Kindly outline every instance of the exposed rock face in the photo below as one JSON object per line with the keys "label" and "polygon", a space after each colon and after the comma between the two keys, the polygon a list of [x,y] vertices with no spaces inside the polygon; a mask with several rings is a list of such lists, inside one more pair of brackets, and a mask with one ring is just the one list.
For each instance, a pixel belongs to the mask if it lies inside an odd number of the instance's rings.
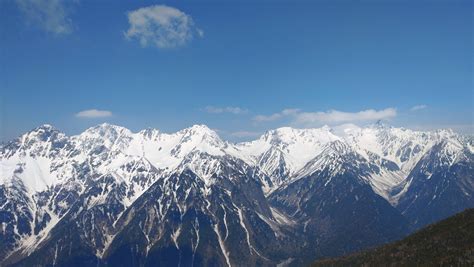
{"label": "exposed rock face", "polygon": [[87,130],[80,135],[68,137],[49,125],[41,126],[2,146],[0,150],[0,261],[1,265],[118,266],[176,265],[185,266],[240,266],[289,264],[301,265],[323,256],[337,256],[401,238],[414,229],[439,220],[474,205],[473,142],[450,131],[420,132],[380,125],[365,128],[351,127],[336,131],[329,128],[303,129],[282,128],[270,131],[255,141],[237,144],[227,143],[205,125],[196,125],[170,135],[150,128],[134,134],[124,127],[103,124]]}

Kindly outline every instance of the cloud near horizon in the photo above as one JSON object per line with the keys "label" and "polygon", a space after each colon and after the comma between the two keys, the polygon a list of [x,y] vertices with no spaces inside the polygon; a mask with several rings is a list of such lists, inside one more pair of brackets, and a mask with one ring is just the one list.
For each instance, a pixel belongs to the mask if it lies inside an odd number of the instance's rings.
{"label": "cloud near horizon", "polygon": [[74,115],[78,118],[101,118],[110,117],[113,115],[111,111],[105,110],[90,109],[88,110],[84,110],[77,113]]}
{"label": "cloud near horizon", "polygon": [[286,116],[295,115],[299,113],[300,111],[300,109],[285,109],[280,112],[269,115],[258,115],[253,118],[254,121],[257,122],[262,122],[275,121],[282,118]]}
{"label": "cloud near horizon", "polygon": [[367,122],[381,120],[387,120],[397,116],[397,112],[395,108],[388,108],[381,110],[370,109],[357,112],[347,112],[335,110],[329,110],[325,112],[303,112],[299,109],[284,109],[283,111],[269,115],[257,115],[252,119],[256,122],[261,122],[274,121],[285,118],[291,118],[292,125],[293,124],[307,127],[324,124],[335,124],[359,122]]}
{"label": "cloud near horizon", "polygon": [[172,48],[183,46],[192,40],[194,36],[203,37],[204,33],[202,30],[196,27],[192,17],[181,11],[175,8],[164,5],[152,5],[154,6],[144,7],[127,13],[129,24],[129,28],[124,34],[127,39],[137,39],[140,43],[142,47],[153,46],[161,49]]}
{"label": "cloud near horizon", "polygon": [[232,106],[224,107],[207,106],[203,109],[208,113],[218,114],[225,113],[229,113],[237,115],[240,114],[248,113],[248,110],[244,108],[236,107],[230,107]]}
{"label": "cloud near horizon", "polygon": [[68,10],[65,3],[74,3],[73,1],[69,2],[58,0],[15,0],[16,4],[25,17],[27,23],[31,25],[36,26],[48,33],[53,33],[58,35],[71,33],[73,29],[72,21],[69,17]]}
{"label": "cloud near horizon", "polygon": [[417,105],[413,106],[410,110],[411,111],[415,111],[422,110],[427,108],[427,105]]}

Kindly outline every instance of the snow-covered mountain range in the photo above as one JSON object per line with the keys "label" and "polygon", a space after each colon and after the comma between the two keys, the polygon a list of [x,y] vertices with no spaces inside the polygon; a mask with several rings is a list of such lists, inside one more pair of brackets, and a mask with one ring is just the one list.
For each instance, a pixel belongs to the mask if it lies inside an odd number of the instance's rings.
{"label": "snow-covered mountain range", "polygon": [[49,125],[43,125],[0,147],[0,264],[24,266],[33,265],[103,265],[122,266],[163,264],[189,266],[300,265],[319,257],[339,255],[399,238],[413,230],[474,205],[474,145],[471,139],[448,130],[424,132],[375,124],[363,128],[353,125],[336,128],[296,129],[285,127],[269,131],[256,140],[237,144],[226,142],[205,125],[198,125],[170,134],[154,129],[148,129],[135,133],[120,126],[101,124],[74,136],[68,136]]}

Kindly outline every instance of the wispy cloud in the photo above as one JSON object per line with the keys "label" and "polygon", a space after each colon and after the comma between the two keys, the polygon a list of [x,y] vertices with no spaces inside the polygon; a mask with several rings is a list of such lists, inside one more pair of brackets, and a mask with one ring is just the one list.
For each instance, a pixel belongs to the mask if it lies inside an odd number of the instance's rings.
{"label": "wispy cloud", "polygon": [[422,110],[427,108],[427,105],[417,105],[413,106],[410,110],[411,111],[417,111]]}
{"label": "wispy cloud", "polygon": [[207,106],[203,109],[208,113],[212,113],[217,114],[223,113],[240,114],[248,113],[248,110],[243,108],[237,107],[219,107],[211,106]]}
{"label": "wispy cloud", "polygon": [[129,28],[125,33],[126,39],[137,39],[143,47],[150,46],[154,46],[158,48],[173,48],[185,45],[192,40],[194,36],[203,37],[204,32],[196,27],[192,17],[175,8],[163,5],[153,5],[155,6],[144,7],[127,13],[129,24]]}
{"label": "wispy cloud", "polygon": [[253,118],[254,121],[257,122],[262,122],[275,121],[280,119],[286,116],[295,115],[296,115],[301,111],[298,109],[285,109],[280,112],[269,115],[258,115]]}
{"label": "wispy cloud", "polygon": [[105,110],[90,109],[88,110],[84,110],[79,112],[75,114],[76,117],[81,118],[99,118],[110,117],[113,115],[111,111]]}
{"label": "wispy cloud", "polygon": [[70,34],[73,30],[72,22],[69,17],[68,10],[65,5],[66,1],[56,0],[15,0],[19,8],[24,15],[28,24],[38,26],[43,30],[50,33],[58,34]]}
{"label": "wispy cloud", "polygon": [[331,110],[324,112],[305,112],[297,114],[295,122],[303,125],[307,124],[320,123],[337,123],[360,122],[364,122],[380,120],[389,119],[394,118],[397,114],[396,109],[392,108],[387,108],[382,110],[378,110],[370,109],[357,112],[346,112],[335,110]]}
{"label": "wispy cloud", "polygon": [[258,122],[275,121],[287,117],[291,118],[292,123],[301,126],[311,126],[323,124],[336,124],[358,122],[365,122],[395,118],[397,114],[396,108],[387,108],[382,110],[378,110],[370,109],[357,112],[346,112],[335,110],[331,110],[323,112],[303,112],[299,109],[286,109],[278,113],[275,113],[267,116],[263,115],[254,116],[253,121]]}

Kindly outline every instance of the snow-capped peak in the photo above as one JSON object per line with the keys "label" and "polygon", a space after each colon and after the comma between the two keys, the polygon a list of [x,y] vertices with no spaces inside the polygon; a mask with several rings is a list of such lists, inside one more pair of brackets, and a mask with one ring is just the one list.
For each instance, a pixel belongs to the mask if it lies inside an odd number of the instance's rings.
{"label": "snow-capped peak", "polygon": [[88,128],[88,129],[80,135],[85,136],[89,136],[100,137],[106,139],[114,139],[119,135],[131,135],[132,133],[130,130],[124,127],[111,124],[107,123],[103,123],[96,126]]}
{"label": "snow-capped peak", "polygon": [[54,127],[48,124],[44,124],[26,133],[20,137],[22,143],[24,144],[37,141],[38,142],[47,141],[52,137],[56,137],[59,135],[63,136],[64,134],[58,130]]}
{"label": "snow-capped peak", "polygon": [[[41,170],[42,175],[53,174],[49,168],[55,164],[62,166],[69,160],[79,164],[83,163],[92,164],[97,172],[108,173],[132,160],[143,158],[159,170],[172,171],[177,168],[190,153],[204,153],[214,156],[229,156],[240,159],[252,166],[257,167],[273,180],[273,186],[277,186],[297,173],[309,162],[322,153],[327,153],[332,149],[334,153],[353,152],[363,156],[367,161],[390,162],[397,165],[393,169],[393,177],[405,177],[426,152],[437,143],[446,140],[445,151],[452,160],[464,147],[456,134],[448,129],[432,132],[423,132],[389,126],[379,123],[365,127],[348,125],[331,128],[327,126],[310,129],[299,129],[284,127],[268,131],[255,141],[233,144],[223,141],[216,132],[205,125],[195,125],[174,133],[164,133],[154,129],[148,129],[135,133],[123,127],[104,123],[88,129],[79,135],[68,137],[50,125],[43,125],[25,134],[15,141],[2,147],[2,162],[3,180],[13,177],[17,164],[23,164],[23,169],[28,168],[32,170],[37,167],[27,167],[25,157],[44,158]],[[400,180],[397,178],[390,182],[390,186]],[[388,177],[385,172],[381,178]],[[56,162],[48,162],[52,158]]]}
{"label": "snow-capped peak", "polygon": [[106,123],[105,123],[89,128],[81,134],[71,137],[78,151],[84,153],[88,154],[92,151],[94,151],[99,148],[104,147],[108,150],[117,152],[120,151],[124,151],[128,146],[133,137],[133,133],[126,128],[119,126],[113,125]]}
{"label": "snow-capped peak", "polygon": [[183,141],[187,141],[189,139],[195,139],[192,141],[204,143],[202,142],[208,142],[209,144],[218,146],[219,145],[223,145],[224,143],[220,138],[217,133],[213,130],[212,130],[205,125],[194,125],[190,127],[182,130],[177,133],[182,135]]}
{"label": "snow-capped peak", "polygon": [[148,139],[155,139],[159,136],[160,132],[158,129],[150,128],[146,128],[148,129],[141,130],[138,134],[143,136]]}
{"label": "snow-capped peak", "polygon": [[336,140],[326,144],[322,147],[321,152],[306,164],[302,169],[298,171],[293,179],[298,179],[312,174],[316,172],[324,169],[328,169],[333,175],[339,171],[344,163],[349,160],[356,160],[356,153],[352,149],[346,142],[340,140]]}
{"label": "snow-capped peak", "polygon": [[55,127],[50,124],[45,124],[41,125],[29,132],[43,131],[47,131],[45,132],[52,131],[58,131]]}
{"label": "snow-capped peak", "polygon": [[459,135],[455,133],[452,129],[446,128],[448,129],[439,129],[434,132],[438,139],[458,139],[459,137]]}
{"label": "snow-capped peak", "polygon": [[323,152],[325,152],[333,154],[337,154],[342,155],[347,154],[353,151],[349,145],[343,141],[339,140],[335,140],[335,141],[329,143],[324,147]]}
{"label": "snow-capped peak", "polygon": [[207,125],[201,124],[196,124],[184,129],[179,132],[190,132],[196,134],[204,134],[217,135],[215,131],[210,129]]}
{"label": "snow-capped peak", "polygon": [[325,142],[328,138],[331,139],[335,137],[332,130],[329,126],[324,126],[320,128],[306,129],[299,129],[288,127],[283,127],[272,130],[267,131],[260,139],[268,143],[275,145],[282,145],[280,144],[288,145],[302,141],[324,141],[320,139],[326,138]]}
{"label": "snow-capped peak", "polygon": [[321,152],[322,147],[328,143],[337,140],[341,140],[341,138],[335,135],[329,127],[326,126],[321,128],[307,129],[297,129],[288,127],[284,127],[268,131],[258,139],[254,141],[237,144],[237,149],[239,150],[241,157],[254,164],[259,166],[265,173],[273,179],[273,184],[277,186],[289,177],[305,166],[308,162]]}
{"label": "snow-capped peak", "polygon": [[381,120],[379,120],[376,122],[368,125],[367,128],[380,129],[380,130],[383,129],[389,129],[393,128],[393,126],[388,124],[385,122]]}

